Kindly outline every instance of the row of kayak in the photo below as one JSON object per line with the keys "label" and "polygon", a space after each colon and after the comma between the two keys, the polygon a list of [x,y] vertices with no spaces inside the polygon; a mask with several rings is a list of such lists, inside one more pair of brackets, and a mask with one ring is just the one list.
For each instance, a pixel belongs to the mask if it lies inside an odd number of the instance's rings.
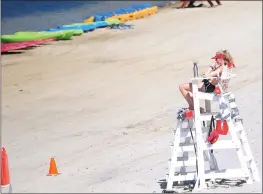
{"label": "row of kayak", "polygon": [[90,22],[88,23],[75,23],[67,25],[59,26],[57,28],[53,28],[46,30],[49,31],[53,31],[70,30],[81,30],[85,33],[86,32],[92,31],[98,28],[103,28],[114,25],[117,25],[121,23],[119,19],[109,19],[105,21]]}
{"label": "row of kayak", "polygon": [[86,32],[96,30],[94,29],[111,26],[121,25],[120,21],[117,19],[112,19],[112,20],[96,22],[88,23],[76,23],[68,25],[60,26],[56,28],[51,28],[45,31],[38,32],[26,31],[20,31],[15,33],[11,35],[2,35],[1,38],[3,44],[1,44],[1,52],[6,52],[20,49],[38,45],[51,41],[68,40],[72,38],[72,36],[79,36]]}
{"label": "row of kayak", "polygon": [[94,30],[100,28],[110,27],[113,28],[117,26],[117,28],[123,25],[123,22],[130,20],[134,17],[136,19],[144,17],[152,14],[157,13],[157,6],[153,6],[149,4],[143,4],[127,8],[122,8],[117,10],[113,12],[109,12],[100,14],[97,14],[90,19],[86,20],[82,23],[75,23],[67,25],[64,25],[38,32],[32,32],[28,31],[22,32],[17,32],[13,34],[9,35],[2,35],[1,38],[2,43],[1,48],[1,52],[6,52],[23,48],[39,45],[50,41],[61,40],[68,40],[72,38],[72,36],[79,36],[83,34]]}
{"label": "row of kayak", "polygon": [[116,10],[112,12],[108,12],[97,14],[88,18],[85,20],[83,21],[86,23],[91,22],[104,21],[108,19],[118,19],[122,22],[125,22],[130,20],[134,20],[138,19],[143,18],[150,15],[155,14],[158,12],[158,6],[154,6],[151,4],[145,3],[147,4],[141,4],[125,8],[121,8]]}
{"label": "row of kayak", "polygon": [[50,38],[54,38],[57,40],[68,40],[72,38],[72,36],[79,36],[86,32],[96,30],[94,29],[120,24],[120,20],[116,19],[110,19],[112,20],[103,21],[88,23],[76,23],[68,25],[59,26],[56,28],[52,28],[45,30],[47,31],[35,32],[27,32],[29,31],[21,32],[17,32],[11,35],[2,35],[1,37],[2,43],[11,43],[28,41],[44,39]]}

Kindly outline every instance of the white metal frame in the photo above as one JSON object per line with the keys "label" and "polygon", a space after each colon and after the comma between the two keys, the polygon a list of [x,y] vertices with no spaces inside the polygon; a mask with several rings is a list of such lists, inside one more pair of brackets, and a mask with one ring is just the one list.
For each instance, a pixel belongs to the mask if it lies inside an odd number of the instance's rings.
{"label": "white metal frame", "polygon": [[[227,102],[227,97],[230,93],[223,89],[223,93],[219,95],[212,93],[205,93],[198,91],[198,82],[204,78],[199,77],[197,78],[191,78],[192,82],[194,105],[194,118],[188,122],[187,128],[183,127],[186,121],[178,121],[176,130],[174,132],[174,140],[171,149],[172,157],[169,163],[169,173],[167,179],[167,191],[174,191],[175,189],[173,186],[174,182],[178,181],[180,182],[190,180],[196,181],[194,190],[201,190],[206,188],[206,179],[219,179],[244,178],[250,185],[254,179],[254,181],[260,181],[257,168],[248,142],[242,122],[231,119],[227,121],[229,128],[229,132],[231,136],[232,140],[219,140],[214,144],[206,143],[202,133],[207,132],[208,127],[202,126],[202,121],[210,121],[212,115],[220,114],[220,112],[211,112],[211,101],[218,101],[219,97],[223,97]],[[241,168],[239,169],[231,169],[219,170],[217,166],[216,159],[211,151],[216,149],[224,150],[225,149],[235,149],[239,160]],[[189,153],[194,151],[193,145],[180,146],[180,140],[189,137],[189,127],[193,128],[195,138],[196,152],[196,157],[191,157],[186,161],[184,160],[180,161],[176,160],[180,153],[185,152]],[[183,174],[179,173],[175,176],[176,168],[184,166],[196,166],[197,162],[198,172],[195,172]],[[228,88],[229,80],[237,75],[224,72],[221,77],[221,84],[223,83],[227,84],[226,88]],[[199,101],[205,99],[206,113],[202,114],[200,112],[200,105]],[[210,172],[205,172],[205,162],[204,155],[210,164]]]}

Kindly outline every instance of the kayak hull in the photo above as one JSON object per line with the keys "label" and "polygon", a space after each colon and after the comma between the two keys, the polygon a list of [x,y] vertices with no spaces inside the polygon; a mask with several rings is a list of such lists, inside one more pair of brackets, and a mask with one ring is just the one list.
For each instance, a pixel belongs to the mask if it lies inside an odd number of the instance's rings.
{"label": "kayak hull", "polygon": [[62,29],[81,29],[85,32],[92,31],[96,29],[96,25],[92,23],[91,24],[87,23],[74,23],[76,24],[64,25],[57,28]]}
{"label": "kayak hull", "polygon": [[[79,36],[83,34],[84,33],[82,29],[76,29],[72,30],[73,32],[73,36]],[[46,32],[53,32],[64,31],[68,31],[64,29],[55,28],[51,28],[45,31]]]}
{"label": "kayak hull", "polygon": [[55,38],[57,40],[66,40],[70,39],[73,35],[73,33],[72,31],[68,31],[62,32],[64,31],[60,31],[56,32],[17,32],[11,35],[2,35],[1,38],[2,42],[4,43],[21,42],[38,40],[51,38]]}
{"label": "kayak hull", "polygon": [[56,39],[54,38],[48,38],[50,39],[45,39],[33,41],[21,42],[11,43],[7,43],[1,44],[1,50],[2,54],[4,52],[12,51],[13,50],[17,50],[30,47],[32,46],[36,46],[47,42],[53,41]]}
{"label": "kayak hull", "polygon": [[32,31],[18,32],[14,33],[14,35],[19,35],[24,36],[22,35],[29,36],[34,36],[34,35],[36,36],[40,34],[47,35],[52,34],[50,35],[55,34],[59,36],[56,36],[56,39],[59,40],[67,40],[71,39],[72,35],[73,37],[74,30],[64,30],[62,31],[53,31],[55,32],[50,31],[46,32],[47,31],[37,32],[33,31],[32,33]]}

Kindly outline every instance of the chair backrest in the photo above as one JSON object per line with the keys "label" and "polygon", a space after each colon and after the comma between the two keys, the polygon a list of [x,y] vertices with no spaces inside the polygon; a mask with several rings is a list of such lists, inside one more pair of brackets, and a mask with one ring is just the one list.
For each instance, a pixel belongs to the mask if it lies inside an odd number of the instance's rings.
{"label": "chair backrest", "polygon": [[220,80],[220,83],[219,83],[221,86],[223,93],[224,93],[228,92],[229,84],[232,77],[233,79],[232,73],[232,69],[230,69],[225,65],[223,68]]}

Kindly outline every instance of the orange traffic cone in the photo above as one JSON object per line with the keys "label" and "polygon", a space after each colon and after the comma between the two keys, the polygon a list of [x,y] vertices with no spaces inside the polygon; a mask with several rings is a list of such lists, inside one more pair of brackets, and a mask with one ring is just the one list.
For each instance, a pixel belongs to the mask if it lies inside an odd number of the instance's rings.
{"label": "orange traffic cone", "polygon": [[1,152],[2,158],[1,173],[1,186],[6,187],[4,186],[9,186],[10,184],[9,168],[8,162],[8,158],[5,148],[2,148]]}
{"label": "orange traffic cone", "polygon": [[52,157],[50,161],[50,164],[48,176],[54,176],[55,174],[55,176],[59,174],[57,169],[55,159]]}

